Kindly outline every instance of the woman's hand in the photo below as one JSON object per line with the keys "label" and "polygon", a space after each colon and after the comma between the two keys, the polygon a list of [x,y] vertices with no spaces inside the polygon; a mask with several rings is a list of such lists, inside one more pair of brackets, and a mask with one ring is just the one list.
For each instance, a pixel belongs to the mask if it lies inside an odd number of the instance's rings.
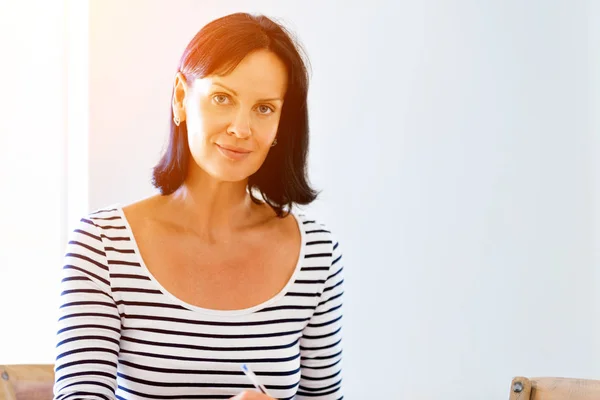
{"label": "woman's hand", "polygon": [[274,400],[274,399],[259,392],[253,391],[245,391],[231,398],[230,400]]}

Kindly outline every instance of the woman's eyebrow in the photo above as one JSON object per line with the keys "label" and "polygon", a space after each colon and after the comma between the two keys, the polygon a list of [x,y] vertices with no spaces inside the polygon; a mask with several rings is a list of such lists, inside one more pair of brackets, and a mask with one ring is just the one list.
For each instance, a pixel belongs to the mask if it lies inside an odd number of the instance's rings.
{"label": "woman's eyebrow", "polygon": [[213,85],[219,86],[231,92],[236,96],[238,96],[237,92],[234,90],[222,84],[217,82],[213,82]]}
{"label": "woman's eyebrow", "polygon": [[[222,87],[223,88],[231,92],[233,95],[238,96],[238,93],[234,90],[222,84],[217,82],[213,82],[213,85]],[[279,97],[274,97],[272,98],[260,99],[257,101],[262,102],[274,102],[272,101],[284,102],[282,101],[284,100]]]}
{"label": "woman's eyebrow", "polygon": [[283,99],[277,97],[276,98],[262,99],[257,100],[260,102],[283,102]]}

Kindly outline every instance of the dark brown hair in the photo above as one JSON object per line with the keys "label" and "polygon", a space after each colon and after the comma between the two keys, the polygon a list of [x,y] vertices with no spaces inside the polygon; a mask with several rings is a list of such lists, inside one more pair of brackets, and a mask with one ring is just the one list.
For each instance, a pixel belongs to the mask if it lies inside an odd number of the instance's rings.
{"label": "dark brown hair", "polygon": [[[307,69],[301,53],[301,46],[292,39],[292,35],[281,25],[264,16],[244,13],[235,13],[215,20],[204,26],[189,43],[181,58],[178,69],[188,82],[214,74],[227,75],[251,52],[262,49],[270,50],[278,56],[286,66],[288,74],[288,83],[277,133],[278,144],[270,150],[263,164],[257,172],[249,177],[249,191],[253,201],[259,203],[252,191],[257,190],[280,217],[284,216],[294,204],[306,205],[315,200],[318,194],[309,184],[306,172],[309,140],[308,111],[307,107],[308,79]],[[186,178],[188,165],[191,155],[187,139],[187,129],[185,121],[175,126],[171,108],[170,136],[168,145],[158,164],[154,167],[152,183],[164,195],[171,194],[182,185]]]}

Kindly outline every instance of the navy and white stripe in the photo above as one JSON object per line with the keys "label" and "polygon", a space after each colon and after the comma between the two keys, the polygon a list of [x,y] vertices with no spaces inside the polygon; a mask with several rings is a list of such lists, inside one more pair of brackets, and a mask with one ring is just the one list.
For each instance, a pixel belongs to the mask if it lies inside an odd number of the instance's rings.
{"label": "navy and white stripe", "polygon": [[265,303],[247,310],[225,311],[207,310],[189,305],[169,294],[151,275],[143,263],[129,225],[120,207],[97,211],[82,220],[69,239],[63,273],[55,374],[54,399],[227,399],[244,390],[254,389],[239,365],[247,362],[273,396],[280,399],[342,400],[342,335],[343,261],[338,243],[324,226],[299,214],[295,214],[303,233],[301,257],[295,272],[287,287],[277,296]]}

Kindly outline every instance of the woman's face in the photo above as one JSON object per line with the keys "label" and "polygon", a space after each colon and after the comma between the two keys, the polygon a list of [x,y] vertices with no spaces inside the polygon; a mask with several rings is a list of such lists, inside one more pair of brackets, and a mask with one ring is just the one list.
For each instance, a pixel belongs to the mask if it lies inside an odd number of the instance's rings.
{"label": "woman's face", "polygon": [[273,53],[267,50],[260,50],[247,55],[232,72],[223,76],[211,75],[191,82],[187,85],[179,73],[175,83],[175,94],[173,104],[174,115],[187,122],[188,142],[192,157],[201,169],[218,180],[229,182],[243,181],[257,171],[263,163],[275,140],[287,85],[287,70],[282,61]]}

